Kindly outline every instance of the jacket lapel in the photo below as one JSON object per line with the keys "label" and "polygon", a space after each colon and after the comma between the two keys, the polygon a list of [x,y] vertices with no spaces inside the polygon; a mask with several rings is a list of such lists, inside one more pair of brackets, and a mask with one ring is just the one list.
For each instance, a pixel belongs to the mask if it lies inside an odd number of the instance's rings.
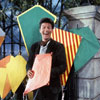
{"label": "jacket lapel", "polygon": [[51,39],[49,44],[48,45],[48,49],[47,47],[46,53],[48,53],[52,52],[54,45],[52,44],[54,44],[52,39]]}
{"label": "jacket lapel", "polygon": [[36,47],[35,54],[39,54],[40,48],[40,42],[38,42],[37,49]]}

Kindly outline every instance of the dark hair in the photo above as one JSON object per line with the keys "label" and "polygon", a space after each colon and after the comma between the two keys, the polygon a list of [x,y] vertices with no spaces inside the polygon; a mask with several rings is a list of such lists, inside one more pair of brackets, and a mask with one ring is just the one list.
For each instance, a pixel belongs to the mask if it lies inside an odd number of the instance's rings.
{"label": "dark hair", "polygon": [[52,30],[54,28],[54,24],[53,20],[52,20],[49,18],[43,18],[39,21],[41,22],[39,24],[41,28],[41,24],[44,23],[50,23],[52,26]]}

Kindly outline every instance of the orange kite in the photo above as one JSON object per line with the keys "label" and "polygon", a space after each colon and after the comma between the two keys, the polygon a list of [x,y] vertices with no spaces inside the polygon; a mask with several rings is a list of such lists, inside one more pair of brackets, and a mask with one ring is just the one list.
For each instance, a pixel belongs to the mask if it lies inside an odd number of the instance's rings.
{"label": "orange kite", "polygon": [[26,93],[27,95],[29,91],[30,92],[43,86],[48,84],[48,83],[50,79],[51,65],[52,58],[50,53],[46,54],[38,54],[35,59],[32,69],[34,71],[34,75],[32,79],[29,79],[27,84],[26,87],[25,91],[24,92],[24,96]]}
{"label": "orange kite", "polygon": [[4,42],[5,33],[0,27],[0,45],[1,47],[3,40]]}

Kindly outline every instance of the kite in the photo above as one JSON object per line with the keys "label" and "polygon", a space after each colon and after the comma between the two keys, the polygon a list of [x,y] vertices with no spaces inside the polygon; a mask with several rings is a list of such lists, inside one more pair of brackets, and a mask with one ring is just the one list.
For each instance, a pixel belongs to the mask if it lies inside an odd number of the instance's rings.
{"label": "kite", "polygon": [[56,16],[41,6],[40,5],[36,5],[34,6],[21,14],[17,16],[17,19],[18,23],[21,33],[21,34],[23,38],[26,49],[28,54],[29,54],[30,50],[32,44],[40,40],[41,40],[41,36],[39,30],[39,25],[40,19],[46,17],[51,18],[55,23],[56,21]]}
{"label": "kite", "polygon": [[32,69],[34,71],[34,75],[33,78],[28,80],[24,93],[25,94],[23,95],[28,94],[28,92],[30,92],[39,88],[43,86],[48,84],[50,80],[51,66],[52,57],[50,53],[46,54],[40,54],[36,55],[36,56]]}
{"label": "kite", "polygon": [[74,63],[75,71],[77,71],[83,67],[93,56],[97,53],[100,48],[100,45],[94,33],[92,32],[94,31],[90,31],[92,30],[88,27],[84,27],[80,28],[70,29],[69,31],[81,36],[82,36],[82,39],[77,53],[75,58]]}
{"label": "kite", "polygon": [[26,61],[21,55],[17,55],[16,57],[9,55],[11,56],[7,56],[1,60],[0,61],[0,95],[3,100],[5,97],[6,97],[10,90],[12,90],[12,91],[14,94],[21,83],[24,79],[26,75]]}
{"label": "kite", "polygon": [[66,31],[56,28],[55,28],[52,33],[53,34],[51,34],[53,39],[63,44],[65,48],[66,58],[66,60],[67,64],[65,73],[61,75],[61,82],[63,86],[64,84],[64,87],[68,78],[68,76],[70,72],[72,66],[77,52],[81,41],[81,36],[78,35],[71,32]]}
{"label": "kite", "polygon": [[5,34],[5,33],[0,27],[0,48],[4,40]]}

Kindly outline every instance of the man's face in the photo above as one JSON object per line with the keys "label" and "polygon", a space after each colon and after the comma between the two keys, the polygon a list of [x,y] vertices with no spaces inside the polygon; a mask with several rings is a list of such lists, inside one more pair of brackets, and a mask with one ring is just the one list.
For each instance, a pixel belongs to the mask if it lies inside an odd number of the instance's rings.
{"label": "man's face", "polygon": [[45,42],[49,40],[51,37],[51,33],[53,29],[52,30],[52,25],[49,23],[42,23],[40,28],[40,32],[42,36],[42,41],[46,41]]}

